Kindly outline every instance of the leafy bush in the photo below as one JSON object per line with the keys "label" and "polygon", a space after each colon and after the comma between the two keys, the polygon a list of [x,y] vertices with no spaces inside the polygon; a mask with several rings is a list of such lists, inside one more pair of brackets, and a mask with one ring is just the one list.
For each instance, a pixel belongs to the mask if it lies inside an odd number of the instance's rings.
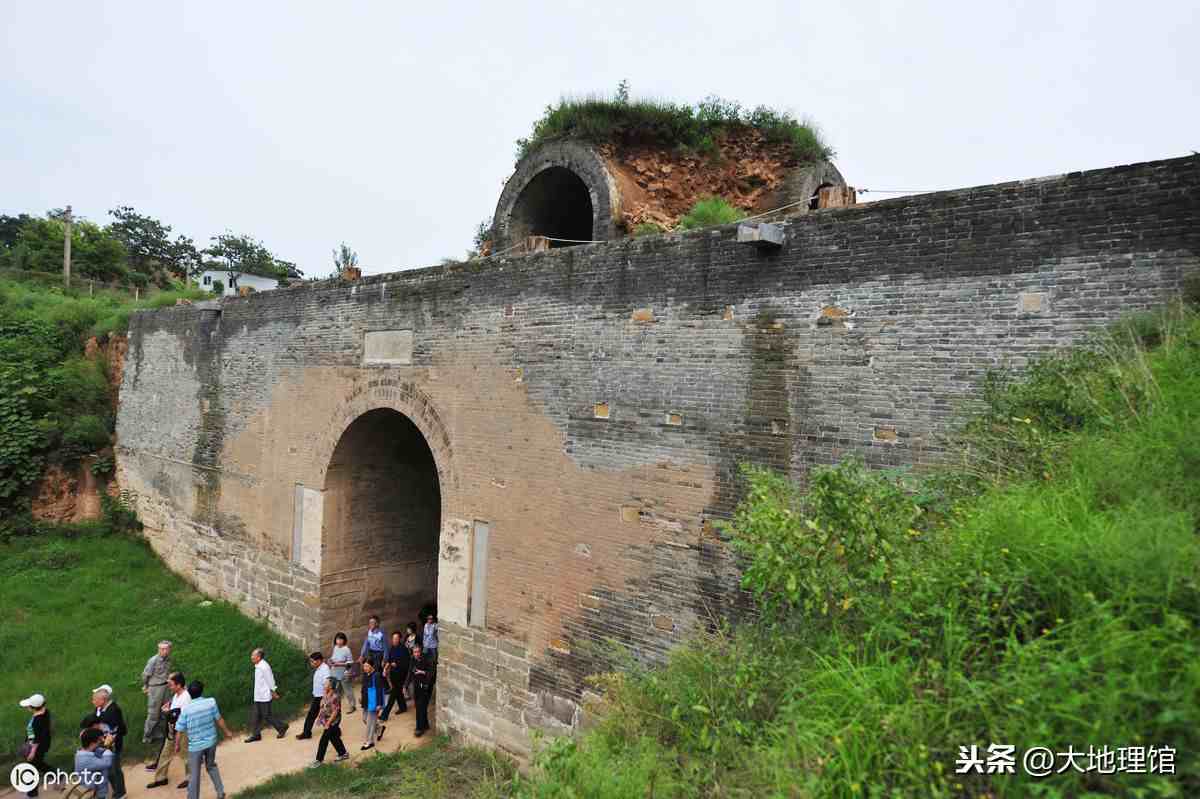
{"label": "leafy bush", "polygon": [[837,466],[813,470],[807,495],[802,498],[796,486],[780,474],[753,466],[743,469],[751,488],[726,530],[733,533],[733,548],[746,558],[743,585],[752,591],[766,612],[776,615],[802,609],[811,618],[849,612],[866,597],[885,591],[894,570],[892,559],[905,540],[920,510],[896,480],[869,470],[854,460],[846,460]]}
{"label": "leafy bush", "polygon": [[104,448],[110,444],[110,432],[108,426],[104,420],[95,415],[88,414],[77,417],[62,431],[62,448],[71,455],[76,457]]}
{"label": "leafy bush", "polygon": [[43,460],[40,451],[44,444],[45,437],[35,417],[31,400],[37,389],[35,382],[27,379],[28,375],[13,367],[0,366],[0,424],[5,432],[0,437],[0,508],[13,502],[20,493],[40,475]]}
{"label": "leafy bush", "polygon": [[214,279],[212,282],[212,289],[213,293],[219,296],[223,294],[225,289],[224,281]]}
{"label": "leafy bush", "polygon": [[742,108],[738,103],[711,96],[693,106],[655,99],[629,99],[628,84],[624,83],[614,97],[565,98],[546,108],[542,118],[537,121],[530,136],[517,141],[518,161],[544,142],[567,138],[577,138],[593,142],[652,143],[689,148],[703,152],[715,149],[714,139],[723,131],[743,127],[759,129],[769,141],[791,142],[794,156],[801,161],[814,161],[833,157],[834,152],[822,139],[814,124],[798,120],[789,113],[761,106],[751,111]]}
{"label": "leafy bush", "polygon": [[93,475],[100,478],[106,478],[111,476],[115,470],[115,463],[114,458],[110,455],[104,455],[99,457],[90,465],[90,470]]}
{"label": "leafy bush", "polygon": [[109,529],[115,533],[138,533],[144,528],[131,506],[131,501],[128,491],[123,491],[116,497],[111,497],[106,493],[102,493],[100,498],[104,519]]}
{"label": "leafy bush", "polygon": [[678,227],[683,230],[689,230],[733,223],[745,217],[745,213],[720,197],[706,197],[696,202],[690,211],[679,220]]}

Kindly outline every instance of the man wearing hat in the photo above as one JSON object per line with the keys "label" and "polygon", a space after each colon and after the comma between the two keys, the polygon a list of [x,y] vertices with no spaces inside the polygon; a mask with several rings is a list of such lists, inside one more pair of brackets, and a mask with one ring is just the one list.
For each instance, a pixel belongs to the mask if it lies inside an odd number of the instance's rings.
{"label": "man wearing hat", "polygon": [[31,714],[26,730],[26,743],[22,750],[26,760],[38,770],[38,783],[27,793],[28,797],[38,797],[38,786],[49,767],[45,760],[51,741],[51,719],[43,694],[36,693],[19,702],[20,706],[29,710]]}
{"label": "man wearing hat", "polygon": [[80,723],[80,730],[96,727],[113,735],[113,760],[109,779],[111,786],[110,799],[123,799],[126,793],[124,778],[121,769],[121,757],[123,750],[123,742],[127,729],[121,708],[112,698],[113,690],[109,684],[102,684],[93,690],[92,699],[93,711],[84,716]]}
{"label": "man wearing hat", "polygon": [[149,743],[166,737],[166,725],[161,708],[170,700],[171,693],[167,682],[174,668],[171,658],[172,643],[168,640],[158,642],[156,654],[149,659],[142,673],[142,688],[147,697],[147,716],[144,726],[143,743]]}

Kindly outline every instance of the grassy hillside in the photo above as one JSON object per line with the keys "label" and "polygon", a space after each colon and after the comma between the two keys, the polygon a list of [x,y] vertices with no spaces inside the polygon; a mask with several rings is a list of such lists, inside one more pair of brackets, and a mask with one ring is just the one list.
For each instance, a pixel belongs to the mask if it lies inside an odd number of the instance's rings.
{"label": "grassy hillside", "polygon": [[[116,416],[104,359],[85,359],[84,344],[93,335],[104,341],[105,336],[126,331],[130,314],[137,308],[170,306],[180,299],[209,297],[207,293],[182,288],[155,293],[138,302],[121,292],[64,291],[61,287],[40,285],[34,282],[0,279],[0,419],[5,434],[0,442],[0,539],[29,511],[29,489],[50,460],[72,463],[83,456],[101,452],[110,446]],[[111,469],[110,457],[103,462]]]}
{"label": "grassy hillside", "polygon": [[135,758],[146,751],[140,741],[147,706],[140,688],[141,671],[159,639],[168,638],[176,643],[175,660],[188,677],[202,679],[232,724],[244,724],[251,695],[252,677],[249,652],[255,645],[266,648],[280,687],[287,713],[305,703],[310,685],[305,655],[263,624],[245,617],[228,603],[208,601],[167,569],[141,539],[111,532],[105,523],[42,530],[40,535],[0,542],[0,562],[6,567],[0,590],[0,651],[5,673],[4,701],[0,702],[0,769],[10,764],[23,737],[27,713],[16,702],[36,691],[45,694],[54,720],[54,736],[50,762],[68,769],[80,719],[88,711],[91,689],[102,683],[111,684],[131,730],[126,749]]}

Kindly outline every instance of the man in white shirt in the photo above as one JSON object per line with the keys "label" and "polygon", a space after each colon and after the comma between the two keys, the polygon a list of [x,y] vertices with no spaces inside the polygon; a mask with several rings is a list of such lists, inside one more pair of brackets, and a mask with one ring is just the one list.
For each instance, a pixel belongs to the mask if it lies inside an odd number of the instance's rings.
{"label": "man in white shirt", "polygon": [[160,706],[167,719],[167,734],[156,763],[146,767],[154,770],[154,781],[146,786],[150,789],[165,786],[169,781],[169,768],[174,759],[178,757],[182,759],[185,767],[185,779],[176,788],[187,788],[190,774],[189,764],[185,752],[181,752],[178,736],[175,729],[176,723],[183,708],[191,702],[191,697],[186,688],[186,679],[181,672],[172,672],[168,678],[167,685],[172,695],[170,701]]}
{"label": "man in white shirt", "polygon": [[253,742],[261,740],[261,729],[264,724],[268,724],[276,730],[278,739],[286,735],[288,725],[272,718],[272,700],[279,697],[273,672],[261,648],[255,648],[251,654],[251,661],[254,667],[253,703],[251,716],[252,734],[245,742]]}
{"label": "man in white shirt", "polygon": [[310,707],[306,716],[302,733],[295,737],[302,740],[312,738],[313,726],[319,714],[327,680],[330,678],[331,672],[330,666],[324,662],[323,654],[317,650],[310,654],[309,659],[310,666],[314,669],[312,681],[312,696]]}

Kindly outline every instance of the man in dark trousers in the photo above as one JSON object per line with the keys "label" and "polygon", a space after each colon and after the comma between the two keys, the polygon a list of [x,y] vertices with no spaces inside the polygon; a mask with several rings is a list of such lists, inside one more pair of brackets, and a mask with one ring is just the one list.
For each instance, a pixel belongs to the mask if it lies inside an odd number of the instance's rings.
{"label": "man in dark trousers", "polygon": [[313,735],[313,726],[320,711],[322,700],[325,694],[326,682],[330,677],[331,669],[324,661],[323,654],[319,651],[313,651],[309,657],[309,662],[314,671],[312,681],[312,697],[309,709],[305,719],[302,733],[296,736],[300,740],[310,739]]}
{"label": "man in dark trousers", "polygon": [[111,685],[104,684],[94,689],[92,695],[93,711],[83,717],[80,723],[80,730],[96,727],[113,735],[113,758],[109,778],[111,788],[110,799],[123,799],[126,793],[125,781],[121,769],[121,759],[124,737],[128,732],[121,708],[112,698],[113,692]]}
{"label": "man in dark trousers", "polygon": [[37,797],[39,793],[38,788],[49,768],[45,759],[51,744],[51,717],[46,705],[45,696],[36,693],[19,702],[20,706],[27,709],[31,715],[26,727],[26,742],[31,747],[26,756],[26,761],[37,769],[37,781],[31,790],[26,793],[27,797]]}
{"label": "man in dark trousers", "polygon": [[404,695],[404,686],[407,679],[411,660],[411,654],[403,642],[403,635],[398,631],[392,633],[391,640],[384,666],[384,677],[389,686],[388,700],[380,718],[379,738],[382,739],[392,708],[398,705],[398,713],[407,713],[407,707]]}
{"label": "man in dark trousers", "polygon": [[428,716],[428,709],[436,676],[436,665],[423,653],[420,645],[414,645],[412,649],[412,659],[411,668],[414,700],[416,705],[416,721],[415,736],[420,737],[430,728]]}
{"label": "man in dark trousers", "polygon": [[244,740],[248,743],[261,740],[261,730],[264,725],[272,726],[276,730],[278,738],[284,738],[289,725],[274,718],[272,711],[272,701],[279,698],[277,687],[272,669],[266,659],[264,650],[256,647],[251,654],[251,661],[254,668],[253,701],[251,719],[252,735]]}

